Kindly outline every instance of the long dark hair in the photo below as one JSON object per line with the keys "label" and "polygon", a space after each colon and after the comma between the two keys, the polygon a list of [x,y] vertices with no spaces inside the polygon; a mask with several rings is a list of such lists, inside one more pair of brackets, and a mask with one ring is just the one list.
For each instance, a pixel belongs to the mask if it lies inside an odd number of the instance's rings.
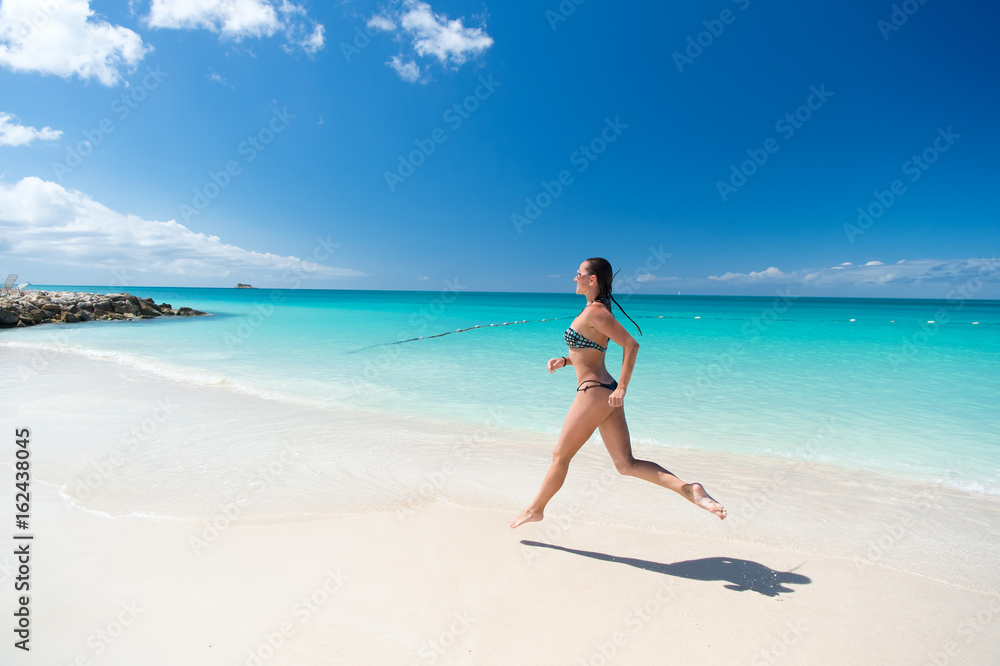
{"label": "long dark hair", "polygon": [[613,301],[625,315],[636,326],[641,336],[642,334],[641,329],[638,325],[624,310],[612,295],[612,285],[614,277],[617,273],[612,274],[612,268],[610,263],[605,259],[601,257],[594,257],[586,260],[590,271],[597,277],[599,289],[599,293],[596,300],[603,302],[611,311],[611,303],[608,301]]}

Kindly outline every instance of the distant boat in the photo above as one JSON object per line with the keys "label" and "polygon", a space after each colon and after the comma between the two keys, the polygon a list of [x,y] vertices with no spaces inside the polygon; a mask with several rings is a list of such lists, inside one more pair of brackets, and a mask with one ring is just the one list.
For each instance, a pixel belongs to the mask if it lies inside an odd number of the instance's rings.
{"label": "distant boat", "polygon": [[240,289],[256,289],[256,288],[249,284],[239,283],[238,283],[235,288]]}

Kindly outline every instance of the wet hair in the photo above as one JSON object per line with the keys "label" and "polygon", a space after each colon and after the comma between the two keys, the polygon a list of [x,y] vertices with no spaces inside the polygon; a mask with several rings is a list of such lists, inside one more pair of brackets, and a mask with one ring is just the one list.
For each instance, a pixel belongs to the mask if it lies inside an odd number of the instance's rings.
{"label": "wet hair", "polygon": [[603,302],[611,311],[611,300],[615,303],[626,317],[635,325],[641,336],[642,334],[641,329],[635,321],[628,315],[617,301],[612,295],[612,285],[614,277],[617,273],[612,274],[612,268],[610,263],[605,259],[601,257],[593,257],[586,260],[589,270],[597,277],[599,289],[599,293],[596,300]]}

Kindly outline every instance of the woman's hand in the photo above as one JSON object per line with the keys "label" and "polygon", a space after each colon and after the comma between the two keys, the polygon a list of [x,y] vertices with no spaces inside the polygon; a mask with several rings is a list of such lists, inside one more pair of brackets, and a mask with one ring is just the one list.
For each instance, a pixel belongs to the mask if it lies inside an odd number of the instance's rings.
{"label": "woman's hand", "polygon": [[565,365],[566,358],[562,357],[553,358],[548,361],[547,368],[550,373],[554,373],[556,369],[566,366]]}
{"label": "woman's hand", "polygon": [[622,407],[626,391],[619,385],[610,395],[608,400],[610,407]]}

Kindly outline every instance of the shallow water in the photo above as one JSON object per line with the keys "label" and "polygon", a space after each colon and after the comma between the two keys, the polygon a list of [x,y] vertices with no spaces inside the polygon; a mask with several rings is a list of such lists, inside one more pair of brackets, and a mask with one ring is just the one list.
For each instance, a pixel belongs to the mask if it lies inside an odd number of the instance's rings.
{"label": "shallow water", "polygon": [[[615,314],[642,345],[626,402],[633,440],[645,445],[811,461],[1000,494],[1000,301],[799,298],[779,294],[773,297],[626,296],[619,300],[642,329],[642,336],[616,307]],[[585,303],[575,294],[470,293],[458,290],[424,292],[135,288],[130,293],[213,313],[210,317],[57,325],[0,331],[0,346],[33,348],[40,364],[49,348],[109,359],[175,379],[299,403],[399,416],[414,415],[477,427],[499,406],[506,426],[556,436],[575,393],[573,372],[547,373],[546,360],[565,354],[562,332]],[[611,343],[606,362],[613,377],[620,374],[621,348]],[[106,292],[106,288],[83,286],[73,290]],[[6,367],[16,377],[32,370]],[[428,337],[478,325],[482,328]]]}

